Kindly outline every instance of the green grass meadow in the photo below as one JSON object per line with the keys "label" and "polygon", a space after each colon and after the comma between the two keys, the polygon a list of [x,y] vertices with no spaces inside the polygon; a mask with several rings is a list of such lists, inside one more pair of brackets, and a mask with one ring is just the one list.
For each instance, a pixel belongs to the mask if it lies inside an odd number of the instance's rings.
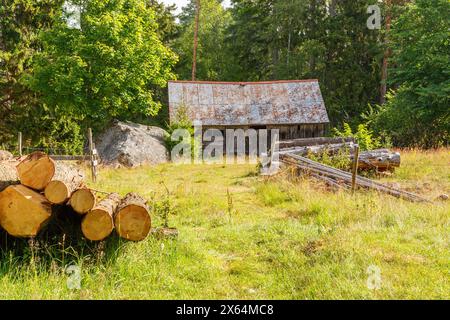
{"label": "green grass meadow", "polygon": [[[164,165],[133,169],[102,169],[97,183],[90,185],[96,189],[124,194],[134,191],[149,199],[155,209],[169,199],[171,211],[169,225],[179,229],[178,240],[159,240],[152,236],[141,242],[128,242],[113,236],[101,243],[90,243],[81,238],[71,239],[63,235],[53,235],[49,241],[12,240],[3,233],[0,261],[0,299],[450,299],[450,201],[435,201],[431,203],[412,203],[374,192],[359,191],[354,196],[344,191],[333,192],[317,181],[293,177],[288,168],[279,177],[259,178],[255,165]],[[381,180],[434,199],[442,193],[450,193],[450,150],[443,149],[427,152],[416,150],[402,151],[402,165],[393,176]],[[68,285],[75,275],[67,270],[68,265],[79,266],[82,287],[73,290]],[[155,228],[164,222],[155,210],[152,219]],[[374,270],[378,270],[376,289],[370,286]]]}

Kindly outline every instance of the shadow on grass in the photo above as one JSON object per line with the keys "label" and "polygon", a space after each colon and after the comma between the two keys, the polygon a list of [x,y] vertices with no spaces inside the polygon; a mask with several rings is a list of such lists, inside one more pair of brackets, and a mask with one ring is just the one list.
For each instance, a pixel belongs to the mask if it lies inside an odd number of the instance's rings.
{"label": "shadow on grass", "polygon": [[81,223],[82,217],[74,212],[68,207],[55,207],[54,217],[45,228],[37,237],[30,239],[24,239],[12,237],[4,230],[0,230],[0,277],[7,273],[14,272],[30,266],[42,272],[48,272],[56,268],[61,269],[71,265],[102,264],[106,265],[114,262],[117,258],[121,247],[128,242],[121,239],[114,233],[104,241],[96,242],[86,240],[83,236],[81,230]]}

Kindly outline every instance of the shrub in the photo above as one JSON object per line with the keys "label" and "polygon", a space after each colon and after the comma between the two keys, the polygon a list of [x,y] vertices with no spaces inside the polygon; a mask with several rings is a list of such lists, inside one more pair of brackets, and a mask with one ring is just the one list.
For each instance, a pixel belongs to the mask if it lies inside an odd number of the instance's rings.
{"label": "shrub", "polygon": [[372,131],[368,129],[367,124],[359,124],[356,132],[353,131],[348,123],[344,123],[342,131],[336,128],[333,129],[334,135],[337,137],[354,137],[359,145],[361,150],[363,151],[367,150],[371,150],[379,148],[383,145],[381,141],[381,137],[375,138]]}
{"label": "shrub", "polygon": [[349,154],[350,154],[348,148],[343,148],[338,151],[338,153],[334,155],[330,155],[328,150],[326,149],[319,154],[314,154],[312,153],[308,154],[308,158],[315,161],[343,170],[348,170],[351,166],[351,162]]}

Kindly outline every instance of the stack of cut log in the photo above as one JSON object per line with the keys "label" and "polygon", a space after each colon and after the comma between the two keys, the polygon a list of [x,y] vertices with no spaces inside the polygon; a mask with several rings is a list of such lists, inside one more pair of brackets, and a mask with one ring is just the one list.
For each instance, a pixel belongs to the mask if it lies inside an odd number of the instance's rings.
{"label": "stack of cut log", "polygon": [[[330,186],[345,189],[350,189],[352,182],[352,174],[342,170],[337,169],[298,155],[288,153],[281,156],[281,162],[290,165],[295,166],[303,172],[315,178],[323,181]],[[430,202],[421,196],[389,186],[361,176],[356,176],[356,186],[360,188],[369,189],[388,194],[398,198],[400,198],[414,202]]]}
{"label": "stack of cut log", "polygon": [[136,193],[131,193],[122,198],[116,193],[109,194],[101,200],[97,196],[98,192],[87,187],[84,183],[84,174],[77,167],[53,161],[49,156],[41,152],[36,152],[16,161],[6,161],[0,162],[0,226],[13,236],[22,238],[35,237],[53,217],[56,207],[69,206],[78,214],[83,216],[81,224],[82,233],[88,239],[94,241],[104,240],[115,230],[120,237],[130,240],[137,241],[145,239],[150,232],[151,226],[151,219],[146,201]]}
{"label": "stack of cut log", "polygon": [[[272,150],[270,155],[263,164],[262,171],[262,175],[272,175],[277,173],[280,163],[295,167],[305,174],[322,181],[334,188],[350,189],[353,185],[353,177],[351,173],[308,159],[307,156],[311,154],[319,155],[325,152],[332,156],[336,154],[341,150],[345,150],[349,151],[349,156],[352,161],[355,155],[356,145],[353,138],[310,138],[306,139],[298,139],[278,142]],[[380,149],[359,153],[358,158],[358,169],[364,169],[375,168],[379,171],[391,170],[396,167],[400,166],[400,154],[386,149]],[[374,190],[411,201],[416,202],[430,202],[421,196],[383,184],[367,178],[355,175],[355,187]]]}

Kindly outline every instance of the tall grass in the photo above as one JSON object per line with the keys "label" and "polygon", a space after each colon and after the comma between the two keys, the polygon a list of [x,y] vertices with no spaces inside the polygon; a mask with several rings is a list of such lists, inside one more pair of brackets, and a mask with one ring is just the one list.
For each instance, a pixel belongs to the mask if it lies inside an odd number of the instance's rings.
{"label": "tall grass", "polygon": [[[220,165],[174,165],[168,164],[150,168],[102,170],[95,188],[123,193],[134,191],[157,202],[156,211],[167,205],[167,195],[171,194],[169,224],[179,229],[178,240],[160,240],[150,237],[138,243],[124,241],[114,236],[102,243],[91,243],[78,237],[76,232],[48,233],[49,238],[34,241],[14,240],[2,234],[0,261],[0,298],[5,299],[229,299],[402,299],[418,298],[448,299],[450,290],[450,206],[449,202],[435,202],[431,204],[415,204],[373,192],[357,192],[354,196],[343,191],[331,192],[323,185],[306,179],[289,179],[285,176],[267,179],[255,176],[255,166],[245,165],[224,166]],[[393,177],[383,178],[385,182],[399,184],[431,198],[450,191],[449,151],[424,152],[413,150],[402,153],[402,166]],[[69,264],[79,266],[81,271],[81,289],[72,290],[67,285]],[[381,288],[373,291],[367,287],[368,269],[373,265],[381,271]],[[165,224],[165,216],[154,212],[153,226]]]}

